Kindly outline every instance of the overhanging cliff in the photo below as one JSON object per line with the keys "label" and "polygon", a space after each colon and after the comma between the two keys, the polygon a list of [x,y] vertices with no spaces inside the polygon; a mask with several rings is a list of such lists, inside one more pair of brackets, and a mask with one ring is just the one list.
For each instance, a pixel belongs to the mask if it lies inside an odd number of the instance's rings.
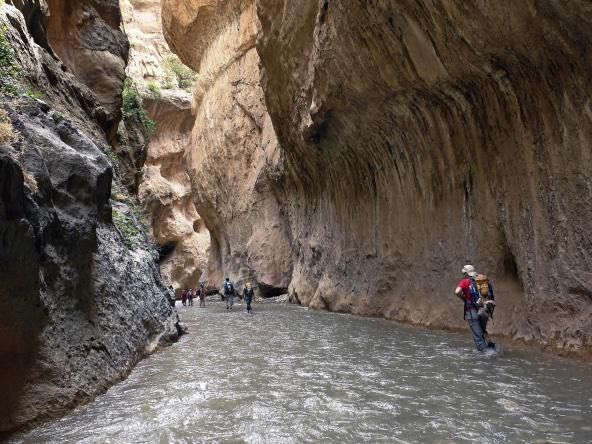
{"label": "overhanging cliff", "polygon": [[[462,313],[451,294],[463,263],[471,262],[494,279],[498,304],[493,332],[569,350],[589,350],[592,333],[592,239],[590,235],[592,210],[592,118],[589,89],[592,71],[591,7],[586,1],[572,1],[568,9],[559,1],[525,2],[344,2],[324,0],[304,2],[262,0],[183,2],[167,0],[162,4],[166,38],[182,59],[199,72],[201,81],[196,90],[196,124],[187,157],[191,159],[197,208],[216,241],[218,255],[211,259],[212,275],[230,274],[236,279],[264,276],[273,268],[277,288],[289,283],[291,298],[314,307],[392,318],[440,327],[462,327]],[[253,234],[270,227],[263,237],[274,241],[270,246]],[[202,177],[204,169],[213,173],[211,178]]]}

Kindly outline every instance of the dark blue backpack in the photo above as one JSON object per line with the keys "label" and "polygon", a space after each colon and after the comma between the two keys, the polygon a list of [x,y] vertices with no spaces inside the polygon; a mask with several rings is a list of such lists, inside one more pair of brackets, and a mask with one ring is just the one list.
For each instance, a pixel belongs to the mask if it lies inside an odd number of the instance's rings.
{"label": "dark blue backpack", "polygon": [[226,282],[225,285],[225,294],[232,294],[234,291],[233,284],[229,282]]}
{"label": "dark blue backpack", "polygon": [[470,298],[470,304],[475,307],[478,307],[477,303],[481,296],[478,290],[477,285],[474,278],[470,278],[469,292]]}

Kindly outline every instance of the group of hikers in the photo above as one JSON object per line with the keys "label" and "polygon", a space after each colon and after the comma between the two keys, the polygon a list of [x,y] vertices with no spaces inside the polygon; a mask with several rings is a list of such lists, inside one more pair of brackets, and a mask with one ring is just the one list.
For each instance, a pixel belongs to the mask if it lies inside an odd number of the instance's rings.
{"label": "group of hikers", "polygon": [[[194,291],[190,288],[184,289],[181,293],[181,301],[183,306],[193,306],[193,300],[195,296],[199,297],[201,308],[205,308],[205,299],[207,292],[205,286],[202,282],[199,288]],[[233,284],[227,276],[222,288],[223,299],[226,301],[226,310],[232,310],[234,303],[235,289]],[[250,282],[247,282],[243,290],[242,295],[243,299],[246,304],[247,312],[252,314],[252,304],[254,297],[254,291]]]}
{"label": "group of hikers", "polygon": [[[226,303],[226,310],[232,310],[234,302],[235,291],[234,286],[227,276],[223,285],[223,296]],[[246,304],[247,312],[252,314],[252,303],[254,296],[254,291],[250,282],[247,282],[243,290],[242,295],[243,299]]]}
{"label": "group of hikers", "polygon": [[476,348],[480,351],[485,351],[489,349],[495,350],[495,343],[489,340],[489,336],[487,332],[487,327],[488,321],[492,318],[495,307],[495,303],[493,289],[492,285],[484,274],[477,273],[473,265],[467,264],[462,269],[463,278],[459,281],[455,290],[455,295],[464,301],[464,318],[468,323]]}
{"label": "group of hikers", "polygon": [[194,290],[190,288],[184,289],[181,293],[181,301],[183,306],[193,306],[193,301],[194,297],[199,297],[200,303],[200,308],[205,308],[205,303],[206,289],[203,282],[198,289]]}
{"label": "group of hikers", "polygon": [[[487,329],[487,324],[492,317],[495,306],[493,287],[488,278],[483,274],[478,273],[473,265],[467,264],[462,269],[463,278],[459,281],[455,290],[455,295],[464,301],[464,318],[467,322],[477,349],[483,351],[490,349],[495,349],[495,343],[490,341]],[[206,289],[203,282],[195,292],[191,289],[184,289],[181,294],[182,306],[192,306],[194,296],[199,297],[201,307],[205,308]],[[235,289],[233,284],[227,276],[222,286],[221,293],[227,310],[232,310],[234,305]],[[250,282],[246,282],[242,294],[248,313],[252,313],[252,304],[254,297],[254,291]]]}

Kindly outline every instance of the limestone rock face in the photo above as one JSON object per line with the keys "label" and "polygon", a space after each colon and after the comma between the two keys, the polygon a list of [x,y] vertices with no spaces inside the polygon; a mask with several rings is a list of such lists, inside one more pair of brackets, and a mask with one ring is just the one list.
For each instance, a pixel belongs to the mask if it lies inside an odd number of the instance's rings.
{"label": "limestone rock face", "polygon": [[172,303],[172,294],[162,281],[158,268],[156,251],[148,246],[140,225],[127,205],[110,199],[113,171],[106,154],[107,139],[99,118],[99,99],[53,56],[35,42],[20,11],[4,4],[0,12],[0,21],[7,26],[7,39],[11,44],[25,84],[34,87],[44,97],[41,101],[22,94],[14,97],[0,94],[0,106],[7,114],[16,137],[11,143],[0,146],[0,394],[0,435],[59,415],[102,392],[129,372],[136,362],[159,345],[176,339],[181,329]]}
{"label": "limestone rock face", "polygon": [[[166,38],[181,58],[199,72],[200,80],[196,89],[196,124],[188,157],[199,211],[218,244],[209,264],[218,272],[265,274],[270,262],[283,263],[292,299],[314,307],[397,319],[442,327],[463,327],[462,309],[452,294],[463,263],[473,263],[494,280],[498,307],[492,331],[569,350],[589,351],[592,337],[592,274],[591,251],[592,179],[590,85],[592,70],[591,6],[586,1],[573,1],[567,9],[557,2],[400,1],[392,2],[276,1],[166,1],[162,4]],[[273,247],[244,239],[273,226]],[[235,172],[250,164],[248,178],[258,177],[254,188],[237,179]]]}
{"label": "limestone rock face", "polygon": [[[280,217],[280,208],[275,193],[275,181],[282,171],[281,154],[264,101],[263,91],[260,86],[259,58],[254,45],[259,27],[254,1],[193,2],[181,4],[165,0],[162,11],[165,35],[182,60],[199,72],[194,91],[194,105],[195,121],[190,147],[185,154],[196,207],[211,235],[209,266],[204,277],[209,285],[219,286],[225,274],[240,285],[247,280],[258,281],[258,292],[270,295],[282,294],[289,285],[291,275],[292,257],[286,221]],[[186,34],[188,29],[208,29],[206,33]]]}
{"label": "limestone rock face", "polygon": [[156,128],[146,148],[146,157],[138,194],[141,202],[146,211],[145,219],[152,229],[152,235],[161,252],[161,271],[165,279],[176,289],[198,286],[199,279],[206,267],[210,236],[193,203],[191,181],[186,171],[185,148],[189,143],[194,120],[191,110],[191,93],[180,88],[170,78],[173,74],[166,63],[173,55],[169,49],[162,32],[160,9],[160,0],[127,0],[122,2],[125,30],[131,41],[130,61],[127,71],[137,84],[148,115],[156,122]]}

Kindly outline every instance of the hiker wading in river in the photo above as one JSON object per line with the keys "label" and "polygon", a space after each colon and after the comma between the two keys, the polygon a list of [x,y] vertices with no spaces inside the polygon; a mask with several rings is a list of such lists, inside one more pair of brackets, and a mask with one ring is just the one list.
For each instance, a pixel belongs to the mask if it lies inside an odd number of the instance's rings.
{"label": "hiker wading in river", "polygon": [[247,283],[244,289],[243,290],[243,298],[246,304],[247,310],[248,313],[252,313],[252,309],[251,304],[253,300],[254,295],[254,291],[252,288],[251,283]]}
{"label": "hiker wading in river", "polygon": [[226,277],[225,282],[223,286],[223,290],[224,296],[226,300],[226,306],[227,310],[232,309],[234,301],[234,287],[232,283],[230,281],[228,277]]}
{"label": "hiker wading in river", "polygon": [[205,302],[206,290],[204,284],[205,283],[201,283],[198,292],[198,294],[200,302],[200,308],[205,308]]}
{"label": "hiker wading in river", "polygon": [[468,323],[471,332],[477,349],[480,351],[484,351],[489,348],[495,348],[495,344],[488,341],[486,334],[487,323],[493,312],[495,306],[492,286],[484,275],[478,275],[475,269],[472,265],[465,265],[461,271],[464,277],[459,281],[455,290],[455,295],[464,301],[464,318]]}

